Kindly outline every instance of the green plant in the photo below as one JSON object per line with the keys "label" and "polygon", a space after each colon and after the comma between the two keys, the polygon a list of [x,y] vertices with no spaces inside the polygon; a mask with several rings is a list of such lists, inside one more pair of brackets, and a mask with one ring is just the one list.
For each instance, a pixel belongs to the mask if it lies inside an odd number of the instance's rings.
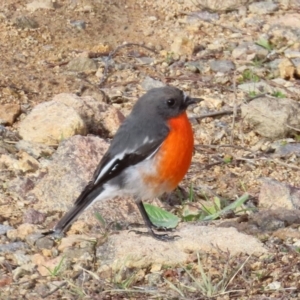
{"label": "green plant", "polygon": [[286,98],[286,96],[283,92],[279,91],[275,91],[272,93],[272,97],[273,96],[277,98]]}
{"label": "green plant", "polygon": [[189,286],[180,283],[178,287],[166,279],[165,280],[169,285],[172,289],[179,293],[181,297],[185,297],[184,291],[199,292],[204,296],[209,298],[214,297],[214,298],[221,295],[236,291],[227,291],[229,285],[234,279],[238,273],[242,270],[246,263],[250,259],[251,255],[241,264],[234,270],[230,272],[229,269],[229,261],[225,266],[221,277],[218,281],[209,273],[204,271],[204,269],[200,259],[199,253],[197,253],[198,267],[199,272],[201,276],[198,277],[192,273],[192,271],[184,267],[183,268],[188,275],[191,279],[193,283],[193,286],[189,285]]}
{"label": "green plant", "polygon": [[253,66],[258,68],[263,66],[264,60],[263,59],[259,59],[255,57],[253,61],[252,62]]}
{"label": "green plant", "polygon": [[190,202],[194,202],[195,199],[193,198],[195,198],[194,195],[193,183],[191,183],[189,190],[189,198],[188,198]]}
{"label": "green plant", "polygon": [[269,41],[263,38],[259,39],[256,43],[258,45],[268,50],[268,51],[272,51],[273,49],[273,47]]}
{"label": "green plant", "polygon": [[167,54],[165,58],[165,61],[168,65],[172,63],[174,60],[173,55],[174,57],[174,52],[167,52]]}
{"label": "green plant", "polygon": [[156,226],[161,228],[165,228],[169,229],[176,228],[180,220],[177,216],[171,213],[156,206],[146,203],[143,204],[148,215],[152,223]]}
{"label": "green plant", "polygon": [[201,219],[201,220],[205,221],[214,220],[218,218],[222,215],[231,210],[235,211],[236,209],[241,207],[248,199],[249,197],[248,193],[246,193],[240,197],[236,200],[222,209],[217,210],[215,213],[209,214]]}
{"label": "green plant", "polygon": [[255,91],[250,91],[249,90],[248,95],[250,98],[257,96],[257,92]]}
{"label": "green plant", "polygon": [[63,261],[64,263],[65,256],[62,256],[62,257],[59,262],[57,266],[56,266],[52,269],[51,269],[46,266],[44,266],[49,272],[52,277],[54,277],[58,276],[62,269]]}
{"label": "green plant", "polygon": [[253,70],[249,69],[247,69],[243,71],[242,76],[240,79],[240,82],[245,82],[249,81],[254,82],[258,82],[260,80],[259,76],[254,73]]}

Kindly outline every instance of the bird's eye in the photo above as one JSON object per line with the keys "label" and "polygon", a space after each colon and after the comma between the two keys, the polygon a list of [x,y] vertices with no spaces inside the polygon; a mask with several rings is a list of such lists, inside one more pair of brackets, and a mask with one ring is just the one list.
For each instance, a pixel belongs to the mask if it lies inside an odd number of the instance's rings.
{"label": "bird's eye", "polygon": [[169,107],[173,107],[174,106],[176,102],[175,99],[171,98],[167,100],[167,104]]}

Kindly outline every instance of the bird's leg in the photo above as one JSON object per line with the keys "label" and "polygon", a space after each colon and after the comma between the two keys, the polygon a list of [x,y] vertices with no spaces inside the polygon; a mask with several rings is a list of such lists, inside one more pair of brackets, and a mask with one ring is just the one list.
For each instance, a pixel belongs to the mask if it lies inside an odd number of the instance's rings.
{"label": "bird's leg", "polygon": [[149,234],[154,238],[162,241],[166,241],[173,240],[179,236],[170,236],[167,234],[158,234],[153,231],[152,227],[155,227],[150,220],[145,209],[142,201],[138,201],[137,204],[137,205],[142,216],[145,224],[147,226],[148,232],[148,233],[141,232],[136,230],[130,230],[138,234]]}

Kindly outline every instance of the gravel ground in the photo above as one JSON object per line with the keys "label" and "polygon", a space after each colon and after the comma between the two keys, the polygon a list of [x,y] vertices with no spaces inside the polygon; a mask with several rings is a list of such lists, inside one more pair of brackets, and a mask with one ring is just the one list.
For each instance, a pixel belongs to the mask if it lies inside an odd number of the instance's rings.
{"label": "gravel ground", "polygon": [[[135,299],[300,299],[300,267],[299,263],[300,235],[300,205],[299,180],[300,160],[298,108],[300,93],[300,2],[296,0],[284,1],[139,1],[93,0],[25,1],[8,0],[0,6],[0,43],[1,55],[0,90],[0,221],[0,299]],[[182,202],[177,193],[169,196],[164,207],[182,217],[188,209],[191,222],[198,219],[191,213],[212,206],[217,196],[223,208],[247,192],[250,199],[238,210],[231,210],[216,220],[201,225],[216,228],[236,228],[238,233],[254,237],[267,252],[248,255],[253,252],[233,254],[218,246],[210,252],[202,250],[189,252],[184,264],[152,263],[133,268],[127,260],[114,269],[103,267],[103,261],[108,264],[112,251],[108,242],[114,234],[119,233],[115,226],[97,226],[78,220],[63,240],[38,239],[36,233],[51,227],[62,211],[55,208],[55,197],[44,211],[39,197],[30,199],[30,192],[40,188],[42,180],[46,180],[53,160],[59,165],[59,151],[62,138],[38,147],[20,145],[23,122],[35,107],[61,93],[70,93],[82,97],[90,96],[97,100],[85,100],[87,104],[101,103],[104,112],[111,111],[107,120],[100,114],[102,130],[100,136],[109,141],[124,116],[128,114],[135,100],[149,88],[164,84],[169,84],[179,87],[191,95],[206,100],[188,112],[195,132],[195,152],[191,168],[181,185],[183,199],[193,188],[193,203]],[[136,222],[122,205],[115,213],[117,222]],[[85,170],[84,178],[77,182],[77,188],[87,180],[91,170]],[[95,133],[83,124],[80,133]],[[74,240],[74,235],[80,235],[81,241]],[[91,138],[86,143],[99,143]],[[80,110],[74,111],[80,119]]]}

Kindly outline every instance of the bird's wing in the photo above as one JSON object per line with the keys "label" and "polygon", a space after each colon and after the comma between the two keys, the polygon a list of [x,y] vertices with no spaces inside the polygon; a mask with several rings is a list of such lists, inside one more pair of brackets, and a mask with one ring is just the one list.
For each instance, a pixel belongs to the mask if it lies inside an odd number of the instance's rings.
{"label": "bird's wing", "polygon": [[133,135],[130,130],[125,131],[121,129],[117,134],[110,147],[100,162],[94,174],[92,179],[75,202],[76,206],[77,205],[85,201],[86,196],[96,189],[97,189],[110,180],[117,177],[120,173],[128,167],[135,165],[144,160],[152,157],[158,150],[167,136],[169,129],[164,127],[160,132],[160,134],[153,137],[144,136],[139,134]]}

